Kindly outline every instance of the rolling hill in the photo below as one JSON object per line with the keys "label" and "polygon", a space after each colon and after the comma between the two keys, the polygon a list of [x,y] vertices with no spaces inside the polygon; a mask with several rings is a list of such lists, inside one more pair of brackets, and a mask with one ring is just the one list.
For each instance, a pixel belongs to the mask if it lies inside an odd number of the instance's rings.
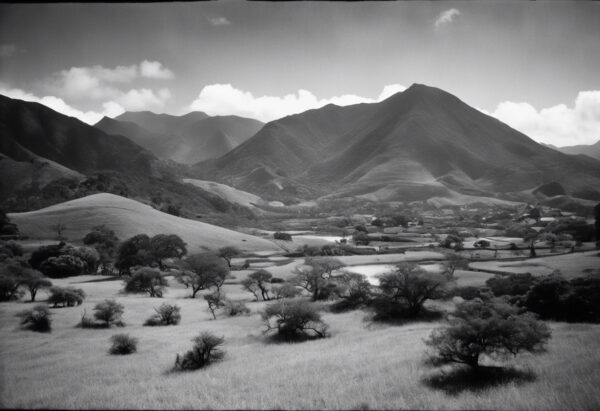
{"label": "rolling hill", "polygon": [[247,207],[253,207],[257,205],[265,204],[264,200],[258,196],[229,186],[211,181],[192,179],[183,179],[183,182],[193,185],[218,196],[227,202],[241,205]]}
{"label": "rolling hill", "polygon": [[0,95],[0,152],[15,161],[29,161],[36,157],[42,157],[83,174],[99,170],[115,170],[129,173],[146,175],[155,173],[154,165],[156,158],[149,152],[123,136],[109,135],[94,127],[86,124],[77,119],[60,114],[41,104],[13,99]]}
{"label": "rolling hill", "polygon": [[594,158],[600,160],[600,140],[594,144],[588,145],[579,145],[558,147],[550,145],[547,146],[566,154],[577,155],[586,155]]}
{"label": "rolling hill", "polygon": [[152,236],[161,233],[178,235],[188,244],[188,252],[197,252],[207,248],[213,250],[225,246],[234,246],[247,251],[274,250],[278,249],[274,243],[263,239],[212,225],[167,214],[139,202],[112,194],[101,193],[55,205],[36,211],[8,214],[11,221],[17,224],[22,234],[32,239],[53,239],[57,235],[51,227],[59,222],[68,226],[64,234],[70,241],[80,241],[90,230],[93,226],[103,224],[114,230],[121,240],[137,234],[144,233]]}
{"label": "rolling hill", "polygon": [[123,135],[154,153],[159,158],[172,160],[185,164],[191,164],[205,160],[219,157],[236,147],[252,136],[262,127],[263,123],[256,120],[234,116],[220,116],[210,117],[201,112],[192,112],[180,117],[163,114],[155,114],[151,112],[127,112],[114,119],[105,117],[94,126],[110,134]]}
{"label": "rolling hill", "polygon": [[439,197],[456,197],[457,193],[478,197],[502,197],[503,193],[527,190],[548,182],[558,182],[566,188],[568,195],[590,199],[600,199],[600,161],[589,158],[569,156],[543,146],[505,124],[469,106],[451,94],[436,88],[415,84],[379,103],[340,107],[331,105],[267,123],[254,137],[220,158],[195,165],[199,178],[220,181],[238,188],[259,194],[266,199],[284,199],[291,201],[305,198],[369,196],[381,201],[396,200],[408,201]]}

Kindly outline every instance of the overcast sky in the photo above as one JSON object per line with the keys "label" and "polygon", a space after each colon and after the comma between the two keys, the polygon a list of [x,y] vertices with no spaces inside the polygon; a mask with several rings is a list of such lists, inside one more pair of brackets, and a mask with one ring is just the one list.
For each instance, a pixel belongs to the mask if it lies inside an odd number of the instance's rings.
{"label": "overcast sky", "polygon": [[266,121],[333,102],[340,105],[378,101],[416,82],[439,87],[456,95],[465,102],[512,125],[539,141],[562,145],[596,142],[600,137],[600,4],[596,2],[437,2],[332,3],[314,2],[289,3],[220,1],[207,3],[0,5],[0,94],[39,102],[93,124],[104,115],[115,116],[126,110],[148,110],[178,114],[200,109],[210,114],[236,114]]}

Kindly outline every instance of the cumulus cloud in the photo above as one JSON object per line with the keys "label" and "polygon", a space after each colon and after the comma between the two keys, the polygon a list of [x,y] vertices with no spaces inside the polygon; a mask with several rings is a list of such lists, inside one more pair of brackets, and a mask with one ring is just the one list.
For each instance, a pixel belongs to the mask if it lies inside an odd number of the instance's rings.
{"label": "cumulus cloud", "polygon": [[12,44],[1,44],[0,47],[0,58],[7,58],[12,56],[17,53],[18,49],[16,45]]}
{"label": "cumulus cloud", "polygon": [[170,99],[171,95],[169,89],[161,89],[156,93],[150,89],[142,88],[144,89],[132,89],[127,92],[122,94],[115,99],[117,103],[129,111],[138,111],[152,109],[160,109],[164,108],[166,100]]}
{"label": "cumulus cloud", "polygon": [[216,26],[223,26],[230,25],[231,23],[227,18],[220,16],[215,16],[217,17],[212,17],[208,19],[211,25]]}
{"label": "cumulus cloud", "polygon": [[368,98],[351,94],[336,96],[326,99],[319,99],[310,91],[301,89],[294,93],[281,96],[264,96],[256,97],[250,92],[238,89],[229,84],[214,84],[203,87],[197,98],[190,104],[190,111],[203,111],[210,115],[236,115],[253,118],[266,122],[274,120],[288,115],[300,113],[310,109],[318,108],[331,103],[342,106],[361,103],[371,103],[379,101],[407,88],[398,84],[386,85],[377,98]]}
{"label": "cumulus cloud", "polygon": [[493,112],[489,114],[495,117],[527,135],[536,141],[561,146],[565,146],[581,144],[592,144],[600,140],[600,90],[579,91],[572,108],[562,104],[538,110],[530,104],[525,102],[512,102],[508,101],[500,103]]}
{"label": "cumulus cloud", "polygon": [[161,63],[157,61],[151,61],[145,60],[140,63],[140,72],[143,77],[158,79],[170,79],[174,78],[174,74],[170,69],[163,67]]}
{"label": "cumulus cloud", "polygon": [[17,88],[10,88],[0,84],[0,94],[4,95],[8,97],[42,104],[62,114],[76,118],[88,124],[94,124],[100,120],[103,116],[114,117],[120,115],[125,111],[123,107],[113,101],[102,103],[102,111],[81,111],[69,105],[62,99],[54,96],[46,96],[40,97]]}
{"label": "cumulus cloud", "polygon": [[460,15],[460,11],[459,10],[455,8],[451,8],[440,13],[434,24],[436,28],[438,28],[444,25],[451,23],[454,19],[456,17]]}

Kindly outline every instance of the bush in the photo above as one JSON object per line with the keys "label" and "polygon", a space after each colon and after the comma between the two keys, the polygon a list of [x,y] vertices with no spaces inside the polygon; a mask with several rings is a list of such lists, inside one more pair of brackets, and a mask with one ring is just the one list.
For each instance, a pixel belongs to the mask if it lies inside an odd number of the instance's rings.
{"label": "bush", "polygon": [[192,339],[194,344],[191,350],[182,355],[177,354],[174,367],[177,370],[193,370],[205,367],[211,363],[221,360],[224,356],[225,352],[220,347],[224,342],[224,338],[215,336],[207,331]]}
{"label": "bush", "polygon": [[168,282],[161,272],[157,269],[146,267],[141,267],[133,272],[132,276],[125,279],[125,287],[124,291],[128,293],[148,293],[150,297],[162,297],[165,287],[168,286]]}
{"label": "bush", "polygon": [[307,301],[301,300],[292,300],[284,299],[268,305],[261,314],[263,321],[267,328],[265,332],[276,331],[277,336],[285,340],[296,340],[310,338],[323,338],[328,336],[328,326],[323,322],[319,313],[315,305]]}
{"label": "bush", "polygon": [[51,314],[46,305],[36,305],[33,309],[24,311],[18,314],[17,314],[21,319],[21,325],[33,331],[42,332],[51,332],[51,320],[50,318]]}
{"label": "bush", "polygon": [[445,287],[448,282],[448,278],[441,274],[427,272],[418,265],[409,263],[404,263],[397,266],[395,272],[379,275],[379,292],[373,302],[376,313],[375,320],[406,318],[416,318],[422,312],[424,303],[430,299],[438,299],[444,296]]}
{"label": "bush", "polygon": [[371,300],[371,285],[364,275],[355,273],[346,272],[336,279],[340,284],[338,291],[341,300],[335,303],[331,307],[333,311],[342,311],[355,309],[369,304]]}
{"label": "bush", "polygon": [[435,364],[449,364],[453,363],[466,364],[473,368],[478,368],[481,355],[486,355],[495,359],[501,359],[510,355],[514,356],[523,351],[528,351],[534,353],[542,351],[546,342],[550,337],[550,329],[543,323],[538,321],[530,314],[519,314],[515,307],[500,301],[484,301],[476,299],[459,304],[450,319],[450,326],[434,330],[426,342],[435,351],[429,359]]}
{"label": "bush", "polygon": [[39,266],[39,270],[47,276],[51,278],[62,278],[79,275],[85,272],[86,267],[86,263],[78,257],[66,254],[63,254],[56,257],[51,257],[46,260]]}
{"label": "bush", "polygon": [[0,242],[0,262],[10,258],[19,257],[23,256],[23,250],[20,244],[13,241]]}
{"label": "bush", "polygon": [[457,287],[451,290],[451,295],[460,297],[465,300],[472,300],[478,298],[483,300],[487,300],[491,297],[491,293],[489,289],[484,287],[468,286],[462,287]]}
{"label": "bush", "polygon": [[292,237],[290,234],[283,232],[275,232],[273,236],[275,237],[273,238],[277,240],[292,241]]}
{"label": "bush", "polygon": [[7,259],[0,263],[0,301],[9,301],[19,299],[24,294],[20,287],[21,283],[20,280],[20,276],[23,271],[27,270],[27,263],[21,259],[15,258]]}
{"label": "bush", "polygon": [[101,321],[106,328],[108,328],[113,325],[122,326],[124,325],[121,319],[124,312],[124,306],[114,300],[107,299],[102,302],[95,305],[94,310],[94,318],[99,321]]}
{"label": "bush", "polygon": [[109,351],[110,354],[115,355],[125,355],[130,354],[136,352],[138,340],[136,338],[132,337],[127,334],[115,334],[110,339],[111,345]]}
{"label": "bush", "polygon": [[172,305],[165,303],[159,307],[154,309],[157,313],[146,320],[147,321],[143,324],[148,326],[175,325],[179,324],[180,320],[181,320],[180,307],[176,305]]}
{"label": "bush", "polygon": [[223,294],[218,291],[213,291],[213,292],[204,296],[204,298],[208,304],[208,308],[212,315],[215,320],[216,318],[216,311],[221,308],[225,306],[226,299],[224,294]]}
{"label": "bush", "polygon": [[70,247],[65,250],[65,254],[71,255],[80,259],[84,264],[83,268],[83,272],[90,274],[95,274],[97,270],[100,263],[100,257],[98,252],[94,248],[86,247]]}
{"label": "bush", "polygon": [[50,292],[51,294],[47,301],[48,303],[53,305],[53,307],[57,307],[60,305],[63,307],[67,306],[70,307],[77,305],[81,305],[86,296],[84,290],[71,287],[59,287],[55,286],[50,288]]}
{"label": "bush", "polygon": [[245,315],[250,313],[250,309],[241,301],[226,300],[225,302],[224,309],[228,316],[238,316]]}
{"label": "bush", "polygon": [[487,280],[486,284],[491,290],[495,296],[501,296],[505,295],[512,296],[518,296],[526,294],[536,281],[534,277],[529,273],[523,274],[511,274],[506,276],[497,275]]}
{"label": "bush", "polygon": [[273,292],[276,300],[277,299],[290,298],[294,298],[300,295],[301,291],[299,288],[292,284],[284,284],[278,287],[273,287]]}
{"label": "bush", "polygon": [[35,269],[39,269],[42,263],[48,259],[52,257],[57,257],[62,254],[62,250],[65,245],[64,241],[58,244],[45,246],[41,246],[32,253],[29,260],[31,267]]}

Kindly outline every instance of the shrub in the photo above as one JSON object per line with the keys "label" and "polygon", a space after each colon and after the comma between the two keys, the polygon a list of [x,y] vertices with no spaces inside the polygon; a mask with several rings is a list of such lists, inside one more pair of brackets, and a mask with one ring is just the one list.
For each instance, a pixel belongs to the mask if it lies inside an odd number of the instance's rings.
{"label": "shrub", "polygon": [[275,232],[273,236],[275,237],[273,238],[277,240],[292,241],[292,237],[289,233],[281,232]]}
{"label": "shrub", "polygon": [[267,328],[265,332],[276,331],[278,337],[288,340],[296,340],[306,338],[323,338],[328,336],[328,327],[322,320],[320,314],[314,304],[303,300],[292,300],[284,299],[268,305],[261,314],[263,321]]}
{"label": "shrub", "polygon": [[78,257],[66,254],[63,254],[56,257],[51,257],[46,260],[40,265],[39,270],[47,276],[51,278],[62,278],[79,275],[85,271],[86,263]]}
{"label": "shrub", "polygon": [[20,288],[21,283],[20,280],[20,276],[23,271],[27,270],[27,263],[19,258],[11,258],[3,261],[0,265],[0,301],[9,301],[18,299],[24,294]]}
{"label": "shrub", "polygon": [[290,298],[294,298],[298,296],[301,292],[299,288],[292,284],[284,284],[278,287],[273,287],[273,292],[276,300],[277,299]]}
{"label": "shrub", "polygon": [[192,290],[192,298],[195,298],[196,294],[201,290],[208,289],[215,286],[219,290],[224,283],[226,278],[229,274],[229,270],[225,262],[215,255],[210,253],[199,253],[187,257],[184,261],[184,268],[177,276],[178,281]]}
{"label": "shrub", "polygon": [[161,272],[157,269],[146,267],[141,267],[133,272],[132,276],[125,279],[125,287],[124,291],[128,293],[148,293],[150,297],[162,297],[165,287],[168,286],[168,282]]}
{"label": "shrub", "polygon": [[66,245],[63,241],[58,244],[45,246],[41,246],[32,253],[29,260],[31,267],[35,269],[39,269],[42,263],[48,259],[52,257],[57,257],[61,255],[63,247]]}
{"label": "shrub", "polygon": [[294,270],[295,275],[292,282],[310,292],[314,301],[327,299],[337,292],[337,285],[332,279],[332,275],[333,271],[338,270],[343,266],[338,260],[329,258],[320,259],[306,258],[303,266],[295,269]]}
{"label": "shrub", "polygon": [[172,305],[165,303],[158,307],[154,309],[156,313],[145,321],[144,325],[150,326],[171,325],[178,325],[181,319],[180,307],[176,305]]}
{"label": "shrub", "polygon": [[478,368],[481,355],[485,355],[499,360],[509,355],[515,356],[522,351],[528,351],[534,353],[542,351],[546,342],[550,337],[550,329],[543,323],[538,321],[530,314],[519,314],[516,308],[506,303],[499,301],[484,301],[476,299],[459,304],[450,319],[450,326],[434,330],[426,342],[434,351],[430,359],[435,364],[459,363],[468,365],[473,368]]}
{"label": "shrub", "polygon": [[460,297],[466,300],[472,300],[478,298],[483,300],[487,300],[491,297],[489,289],[484,287],[470,286],[466,286],[462,287],[457,287],[451,290],[451,295]]}
{"label": "shrub", "polygon": [[19,244],[14,241],[0,242],[0,262],[10,258],[19,257],[23,256],[23,250],[20,244]]}
{"label": "shrub", "polygon": [[115,355],[125,355],[130,354],[136,352],[138,340],[136,338],[132,337],[127,334],[115,334],[110,339],[111,345],[109,351],[110,354]]}
{"label": "shrub", "polygon": [[71,255],[80,259],[84,264],[83,268],[83,272],[91,274],[96,274],[100,261],[100,257],[98,253],[94,248],[86,247],[69,247],[65,249],[65,254]]}
{"label": "shrub", "polygon": [[123,326],[122,320],[122,315],[124,312],[124,306],[114,300],[107,299],[102,302],[95,305],[94,310],[94,318],[99,321],[103,322],[105,327],[108,328],[113,325]]}
{"label": "shrub", "polygon": [[250,313],[250,309],[241,301],[226,300],[225,302],[224,309],[228,316],[238,316],[245,315]]}
{"label": "shrub", "polygon": [[51,320],[50,318],[51,314],[46,305],[37,305],[32,309],[23,311],[17,315],[21,318],[21,325],[33,331],[42,332],[51,332]]}
{"label": "shrub", "polygon": [[512,274],[505,276],[497,275],[487,280],[486,283],[495,296],[504,296],[502,295],[514,296],[525,295],[536,281],[534,277],[529,273],[523,274]]}
{"label": "shrub", "polygon": [[50,292],[51,294],[47,301],[48,303],[53,305],[53,307],[57,307],[60,305],[63,307],[67,306],[69,307],[77,305],[81,305],[85,297],[85,292],[81,289],[70,287],[59,287],[55,286],[50,288]]}
{"label": "shrub", "polygon": [[376,311],[375,319],[412,318],[417,317],[422,311],[423,306],[426,301],[430,299],[438,299],[443,297],[446,284],[448,283],[448,279],[444,275],[435,273],[430,273],[415,264],[404,263],[397,266],[396,271],[378,276],[379,280],[379,293],[374,302],[374,307]]}
{"label": "shrub", "polygon": [[331,306],[334,311],[341,311],[355,309],[370,303],[371,297],[371,285],[364,275],[355,273],[346,272],[336,279],[340,284],[338,295],[342,299]]}
{"label": "shrub", "polygon": [[212,315],[214,320],[216,318],[216,311],[221,308],[225,306],[226,299],[224,294],[222,294],[218,291],[213,291],[213,292],[204,296],[204,298],[208,304],[208,308]]}
{"label": "shrub", "polygon": [[224,343],[224,337],[218,337],[208,332],[204,332],[192,340],[194,344],[191,350],[182,355],[177,354],[174,368],[177,370],[193,370],[205,367],[211,363],[221,360],[224,356],[225,352],[220,348]]}
{"label": "shrub", "polygon": [[285,281],[284,279],[277,277],[272,277],[270,281],[272,283],[270,284],[284,283]]}

